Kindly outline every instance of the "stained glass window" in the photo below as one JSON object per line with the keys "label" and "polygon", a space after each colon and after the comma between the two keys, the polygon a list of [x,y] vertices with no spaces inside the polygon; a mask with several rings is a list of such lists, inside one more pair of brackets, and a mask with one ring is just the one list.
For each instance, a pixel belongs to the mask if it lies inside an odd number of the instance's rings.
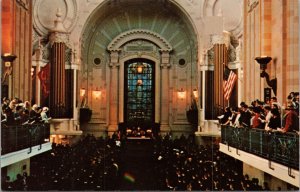
{"label": "stained glass window", "polygon": [[152,61],[141,59],[136,60],[131,60],[126,62],[125,77],[125,115],[124,115],[127,122],[131,122],[137,126],[145,122],[153,122],[154,110],[154,65]]}

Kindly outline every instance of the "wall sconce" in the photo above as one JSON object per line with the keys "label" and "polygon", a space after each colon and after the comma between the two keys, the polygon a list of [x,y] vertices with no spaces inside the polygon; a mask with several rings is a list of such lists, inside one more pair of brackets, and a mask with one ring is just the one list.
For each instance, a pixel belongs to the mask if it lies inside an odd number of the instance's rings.
{"label": "wall sconce", "polygon": [[95,96],[95,100],[96,99],[100,98],[101,94],[101,93],[100,89],[99,91],[97,87],[96,90],[93,91],[93,95]]}
{"label": "wall sconce", "polygon": [[[271,81],[269,75],[265,70],[267,69],[267,65],[272,59],[271,57],[267,56],[263,56],[259,57],[256,57],[255,59],[260,65],[261,72],[260,75],[261,78],[266,78],[267,85],[271,87],[276,97],[277,91],[277,78],[271,79]],[[274,62],[276,61],[274,58]]]}
{"label": "wall sconce", "polygon": [[12,62],[18,57],[10,53],[3,53],[5,54],[1,55],[1,59],[4,61],[5,67],[11,67]]}
{"label": "wall sconce", "polygon": [[182,87],[179,91],[178,89],[177,95],[178,93],[178,98],[182,100],[186,97],[186,91],[182,90],[184,89]]}
{"label": "wall sconce", "polygon": [[11,74],[12,70],[12,65],[13,61],[18,57],[10,53],[3,53],[5,54],[1,55],[1,59],[4,61],[5,71],[3,76],[2,83],[4,82],[7,76]]}
{"label": "wall sconce", "polygon": [[198,96],[198,91],[195,87],[195,89],[193,89],[193,96],[196,98],[194,99],[198,99],[199,94]]}
{"label": "wall sconce", "polygon": [[86,92],[85,88],[81,88],[80,91],[80,95],[81,97],[85,96]]}

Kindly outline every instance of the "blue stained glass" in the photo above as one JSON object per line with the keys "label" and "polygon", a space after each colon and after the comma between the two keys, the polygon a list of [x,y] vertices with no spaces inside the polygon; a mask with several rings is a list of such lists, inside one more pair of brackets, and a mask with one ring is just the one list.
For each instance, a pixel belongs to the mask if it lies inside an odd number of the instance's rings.
{"label": "blue stained glass", "polygon": [[125,113],[124,117],[126,118],[125,121],[134,121],[137,123],[143,123],[143,121],[149,121],[153,122],[154,118],[154,111],[153,113],[154,105],[154,87],[153,80],[152,76],[154,75],[154,63],[150,61],[143,59],[137,59],[135,60],[128,61],[126,65],[127,69],[126,70],[127,74],[125,74],[126,83],[127,90],[125,90]]}

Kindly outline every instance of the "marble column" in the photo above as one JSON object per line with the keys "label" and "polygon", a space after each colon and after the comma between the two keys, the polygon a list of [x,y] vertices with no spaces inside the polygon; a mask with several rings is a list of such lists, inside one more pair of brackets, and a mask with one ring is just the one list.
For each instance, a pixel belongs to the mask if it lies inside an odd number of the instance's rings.
{"label": "marble column", "polygon": [[108,131],[110,136],[114,131],[117,131],[118,127],[118,93],[119,87],[118,83],[119,71],[119,51],[117,50],[113,50],[110,54],[110,84],[109,103],[109,122]]}
{"label": "marble column", "polygon": [[170,58],[169,51],[161,51],[161,123],[160,121],[161,125],[160,129],[162,133],[171,131],[170,130],[169,121],[169,76]]}
{"label": "marble column", "polygon": [[52,47],[51,53],[52,51],[51,68],[51,85],[50,100],[51,116],[54,117],[63,117],[64,115],[64,109],[66,104],[65,101],[66,96],[65,95],[65,75],[66,77],[65,68],[65,44],[60,42],[55,42]]}
{"label": "marble column", "polygon": [[66,48],[69,43],[69,36],[64,27],[62,23],[62,19],[61,18],[62,14],[59,8],[56,15],[57,17],[54,23],[54,28],[50,31],[51,33],[49,37],[50,42],[51,46],[51,62],[50,68],[51,68],[50,72],[51,76],[50,85],[50,111],[51,117],[58,118],[63,118],[67,117],[67,113],[66,108],[70,106],[66,106],[68,98],[66,96],[66,78],[65,63],[66,59],[65,56],[65,52]]}

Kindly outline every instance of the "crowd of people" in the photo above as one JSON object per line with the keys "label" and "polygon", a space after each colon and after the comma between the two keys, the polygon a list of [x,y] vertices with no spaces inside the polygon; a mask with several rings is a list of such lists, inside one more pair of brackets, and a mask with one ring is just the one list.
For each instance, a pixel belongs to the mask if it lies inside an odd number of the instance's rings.
{"label": "crowd of people", "polygon": [[[68,191],[77,190],[118,190],[118,184],[121,178],[120,169],[121,165],[120,154],[122,140],[127,138],[121,138],[119,134],[115,134],[110,138],[97,138],[91,135],[84,136],[75,144],[71,146],[67,145],[53,144],[52,150],[37,156],[31,158],[30,175],[25,172],[18,174],[16,181],[11,181],[9,177],[4,175],[2,179],[2,190],[38,190],[42,191],[49,190],[64,190]],[[253,191],[270,190],[267,182],[262,183],[256,178],[251,178],[247,175],[243,175],[243,168],[241,162],[218,151],[218,143],[205,146],[196,144],[194,136],[176,138],[172,140],[168,134],[164,137],[159,136],[154,138],[154,150],[153,157],[155,164],[154,170],[157,178],[157,190],[171,190],[188,191],[195,190],[199,191],[210,190],[215,191],[236,190]],[[245,102],[241,102],[239,108],[226,108],[224,113],[220,119],[221,124],[236,127],[260,128],[269,131],[275,130],[283,132],[295,132],[299,133],[299,93],[292,93],[287,97],[287,106],[281,106],[276,97],[272,97],[270,102],[265,103],[258,100],[253,101],[249,107]],[[32,107],[28,101],[23,102],[17,98],[11,100],[4,98],[2,102],[1,124],[10,125],[21,125],[38,123],[43,122],[47,123],[50,119],[47,114],[49,109],[46,107],[40,107],[35,104]]]}
{"label": "crowd of people", "polygon": [[263,129],[267,131],[279,131],[284,133],[287,132],[295,132],[299,134],[299,93],[291,92],[287,98],[286,105],[287,106],[283,106],[278,102],[276,97],[272,97],[270,101],[264,102],[257,99],[257,100],[252,101],[249,107],[245,102],[241,102],[239,107],[233,108],[229,107],[225,108],[225,111],[223,115],[219,116],[220,124],[225,125],[229,125],[233,127],[243,127]]}
{"label": "crowd of people", "polygon": [[48,123],[51,118],[52,117],[48,117],[48,113],[49,109],[48,107],[41,107],[36,104],[35,104],[31,106],[30,102],[28,101],[23,102],[23,101],[18,98],[11,99],[11,100],[7,98],[3,98],[2,100],[1,107],[1,125],[13,126],[14,125],[22,125],[40,123]]}
{"label": "crowd of people", "polygon": [[[91,135],[87,135],[82,137],[79,142],[71,146],[58,144],[53,144],[52,150],[37,156],[31,158],[30,175],[25,172],[17,175],[17,179],[12,182],[8,176],[3,175],[2,182],[2,189],[12,191],[45,191],[49,190],[62,191],[75,191],[91,190],[101,191],[120,190],[120,185],[122,177],[122,159],[121,154],[123,142],[119,137],[110,138],[97,138]],[[146,169],[152,169],[154,173],[156,182],[152,185],[158,187],[154,190],[167,191],[165,190],[186,191],[225,191],[229,190],[248,191],[253,191],[270,190],[267,182],[260,183],[258,178],[250,178],[247,174],[243,175],[243,166],[241,162],[223,153],[219,152],[217,143],[212,143],[206,146],[196,144],[194,136],[176,138],[172,140],[168,134],[164,137],[160,136],[153,140],[154,148],[152,159],[154,159],[154,166]]]}
{"label": "crowd of people", "polygon": [[57,191],[71,191],[92,190],[101,191],[114,190],[118,187],[117,183],[119,175],[119,155],[120,147],[116,145],[115,140],[108,138],[97,138],[91,135],[89,135],[82,138],[79,142],[72,146],[53,143],[52,150],[37,156],[31,158],[30,175],[25,172],[18,175],[16,180],[12,182],[8,176],[2,180],[2,190],[18,191],[22,191],[26,190],[31,191],[46,191],[50,190]]}
{"label": "crowd of people", "polygon": [[187,137],[181,136],[180,138],[170,139],[167,137],[157,140],[155,150],[156,165],[155,168],[157,176],[159,179],[159,190],[191,191],[227,191],[231,190],[240,191],[253,191],[270,190],[267,182],[265,182],[260,186],[258,178],[249,178],[248,174],[243,175],[243,167],[241,162],[218,151],[218,144],[214,144],[205,146],[202,145],[198,146],[195,142],[192,136]]}

